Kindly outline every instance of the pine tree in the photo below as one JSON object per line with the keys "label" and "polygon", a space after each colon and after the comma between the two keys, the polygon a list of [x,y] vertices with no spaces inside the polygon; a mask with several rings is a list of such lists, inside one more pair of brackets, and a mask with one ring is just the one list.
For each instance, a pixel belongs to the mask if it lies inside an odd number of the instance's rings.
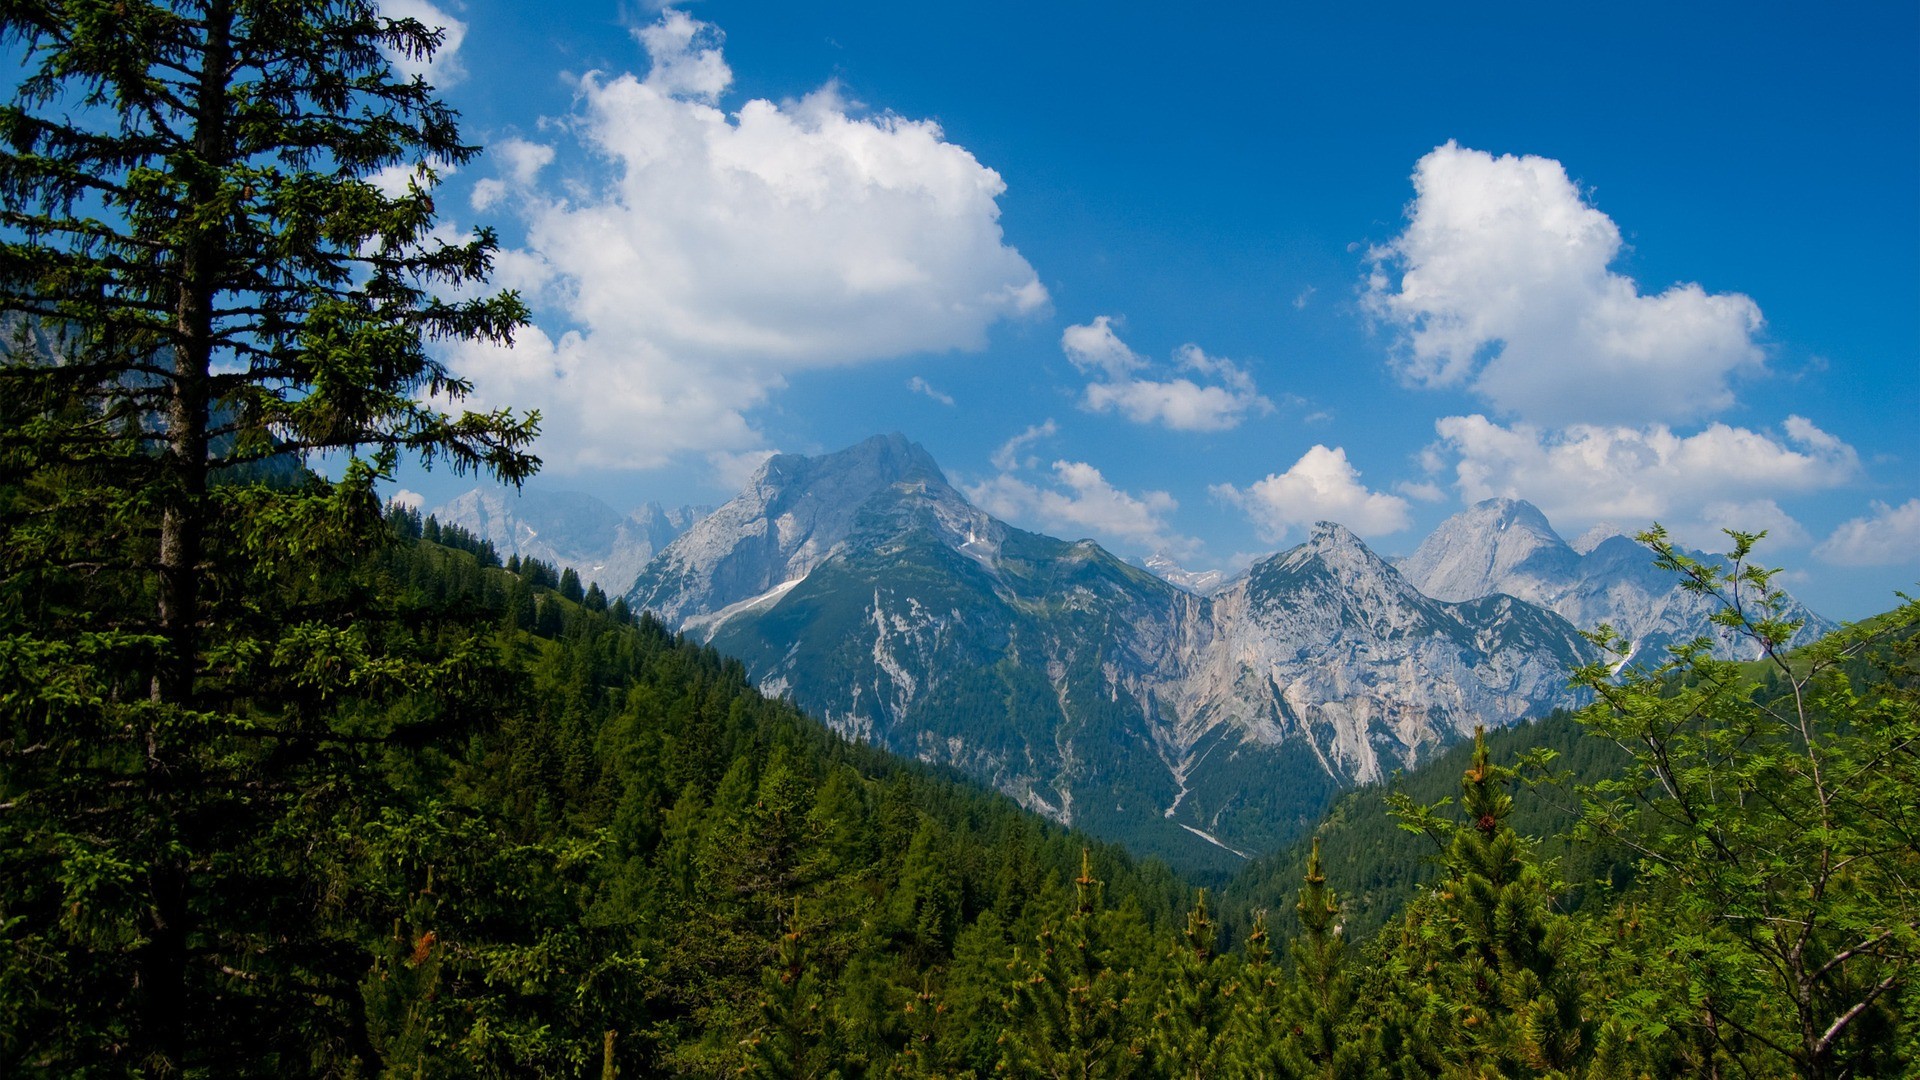
{"label": "pine tree", "polygon": [[[317,780],[331,754],[357,754],[329,728],[331,703],[343,692],[395,695],[437,678],[456,700],[469,677],[391,656],[346,584],[348,564],[389,536],[372,491],[403,452],[516,481],[532,472],[533,421],[502,414],[447,416],[423,401],[456,401],[468,388],[426,352],[430,338],[506,340],[525,310],[511,294],[445,303],[432,289],[470,289],[487,275],[493,236],[446,244],[432,237],[434,169],[475,155],[427,84],[393,77],[389,55],[429,56],[439,38],[416,21],[383,19],[367,0],[23,0],[0,9],[0,34],[18,47],[25,71],[0,119],[0,312],[13,344],[0,367],[0,788],[13,810],[0,818],[0,875],[15,964],[31,964],[33,995],[5,1010],[4,1053],[55,1071],[97,1067],[171,1075],[233,1052],[227,1040],[256,1039],[256,1064],[277,1047],[343,1046],[365,1055],[365,1036],[317,1015],[354,996],[287,896],[304,864],[259,851],[303,787],[346,797],[353,786]],[[350,453],[332,483],[305,476],[298,460],[324,450]],[[397,196],[373,182],[390,168],[414,177]]]}
{"label": "pine tree", "polygon": [[1101,880],[1094,878],[1090,851],[1083,850],[1080,874],[1075,880],[1075,909],[1066,919],[1045,925],[1030,951],[1015,954],[1013,995],[1006,1001],[998,1070],[1005,1075],[1086,1078],[1131,1076],[1141,1072],[1142,1047],[1136,1045],[1132,970],[1114,970],[1102,932]]}
{"label": "pine tree", "polygon": [[765,969],[762,980],[761,1022],[747,1044],[751,1054],[750,1075],[787,1080],[830,1075],[840,1056],[836,1029],[810,966],[800,907],[797,900],[779,938],[773,964]]}
{"label": "pine tree", "polygon": [[[1508,789],[1514,772],[1491,762],[1483,730],[1477,731],[1473,759],[1462,779],[1462,822],[1446,824],[1445,877],[1408,911],[1398,944],[1383,973],[1401,994],[1389,1019],[1388,1041],[1406,1069],[1462,1076],[1568,1075],[1586,1042],[1580,981],[1573,965],[1573,924],[1551,909],[1552,889],[1523,840],[1506,822],[1514,804]],[[1397,807],[1405,828],[1435,829],[1443,823],[1430,808]]]}
{"label": "pine tree", "polygon": [[1240,1002],[1240,982],[1232,977],[1228,962],[1215,955],[1217,929],[1207,909],[1205,890],[1200,890],[1170,956],[1170,979],[1159,996],[1149,1040],[1157,1072],[1165,1076],[1203,1078],[1217,1076],[1225,1071],[1229,1056],[1229,1018]]}
{"label": "pine tree", "polygon": [[1282,1014],[1286,1037],[1281,1045],[1291,1073],[1302,1077],[1347,1078],[1367,1075],[1368,1035],[1352,1018],[1356,997],[1346,965],[1346,942],[1337,921],[1340,911],[1324,875],[1318,839],[1311,846],[1305,878],[1295,907],[1302,933],[1290,945],[1293,968]]}

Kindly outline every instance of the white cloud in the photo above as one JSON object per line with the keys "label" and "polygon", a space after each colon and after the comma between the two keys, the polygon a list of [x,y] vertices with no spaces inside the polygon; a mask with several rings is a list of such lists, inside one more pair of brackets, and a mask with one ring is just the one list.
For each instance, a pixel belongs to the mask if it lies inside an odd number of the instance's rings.
{"label": "white cloud", "polygon": [[720,48],[724,35],[713,25],[699,21],[679,10],[665,9],[658,22],[636,29],[635,35],[651,59],[651,66],[643,84],[660,95],[713,104],[730,85],[733,77]]}
{"label": "white cloud", "polygon": [[1205,385],[1191,378],[1175,377],[1162,380],[1136,378],[1136,374],[1148,370],[1152,365],[1125,345],[1114,331],[1109,316],[1101,315],[1088,324],[1070,326],[1063,332],[1061,346],[1069,361],[1081,372],[1103,378],[1086,386],[1082,405],[1092,412],[1116,412],[1137,423],[1158,424],[1177,431],[1216,431],[1234,428],[1251,412],[1272,413],[1273,403],[1258,392],[1250,375],[1230,360],[1209,356],[1197,346],[1189,343],[1175,351],[1174,371],[1192,373],[1207,381]]}
{"label": "white cloud", "polygon": [[920,394],[949,407],[955,405],[955,400],[951,395],[937,389],[921,376],[912,376],[907,384],[910,391]]}
{"label": "white cloud", "polygon": [[1050,418],[1043,423],[1030,426],[1023,432],[1011,438],[994,452],[991,458],[992,464],[1002,472],[1011,472],[1023,467],[1034,468],[1038,463],[1037,458],[1029,457],[1022,459],[1022,452],[1028,444],[1054,436],[1058,430],[1055,421]]}
{"label": "white cloud", "polygon": [[1765,531],[1770,549],[1781,547],[1801,547],[1810,542],[1811,538],[1804,527],[1774,500],[1765,498],[1748,500],[1718,500],[1707,502],[1699,508],[1698,516],[1702,525],[1715,531],[1715,542],[1698,544],[1703,550],[1724,551],[1728,546],[1727,530],[1753,533]]}
{"label": "white cloud", "polygon": [[743,490],[749,481],[762,465],[777,452],[772,449],[757,449],[740,452],[714,451],[708,453],[707,458],[716,484],[723,490],[734,491]]}
{"label": "white cloud", "polygon": [[440,45],[430,62],[389,51],[388,58],[397,73],[409,79],[417,75],[436,87],[443,90],[463,80],[467,73],[459,54],[467,29],[466,23],[452,16],[428,0],[379,0],[378,8],[381,15],[394,19],[414,18],[430,29],[440,29],[444,32]]}
{"label": "white cloud", "polygon": [[1394,490],[1411,500],[1429,503],[1437,503],[1445,500],[1445,492],[1440,486],[1431,482],[1414,482],[1402,481],[1394,484]]}
{"label": "white cloud", "polygon": [[651,61],[647,75],[590,73],[578,83],[580,111],[567,125],[598,169],[583,175],[547,178],[548,151],[533,144],[502,147],[499,184],[484,194],[490,205],[514,205],[527,221],[525,248],[500,254],[496,283],[525,292],[540,323],[509,353],[467,346],[454,354],[456,370],[475,381],[479,403],[539,406],[548,423],[538,451],[554,465],[657,466],[678,454],[758,449],[765,441],[749,417],[794,371],[873,361],[923,351],[983,348],[992,323],[1044,309],[1048,296],[1025,259],[1005,242],[998,220],[1003,181],[929,121],[856,113],[830,84],[797,101],[750,100],[730,115],[716,106],[731,80],[716,30],[671,9],[637,34]]}
{"label": "white cloud", "polygon": [[1920,563],[1920,497],[1897,507],[1876,500],[1872,503],[1870,516],[1851,519],[1843,523],[1825,540],[1813,550],[1824,562],[1845,566],[1882,566]]}
{"label": "white cloud", "polygon": [[1658,519],[1689,545],[1713,548],[1721,543],[1720,527],[1770,528],[1780,540],[1804,539],[1804,530],[1773,501],[1779,494],[1827,489],[1851,480],[1859,471],[1858,455],[1852,448],[1801,417],[1788,418],[1783,437],[1718,423],[1684,437],[1662,423],[1643,427],[1576,425],[1564,430],[1546,430],[1523,424],[1504,426],[1474,414],[1443,418],[1435,423],[1441,440],[1423,456],[1430,470],[1453,469],[1455,487],[1466,503],[1494,497],[1524,498],[1536,504],[1562,529],[1579,529],[1606,520],[1625,522],[1634,530]]}
{"label": "white cloud", "polygon": [[1404,379],[1422,388],[1465,386],[1501,412],[1535,423],[1639,423],[1705,416],[1733,404],[1731,377],[1763,370],[1765,357],[1755,338],[1764,323],[1756,302],[1739,293],[1708,294],[1699,284],[1677,284],[1657,295],[1642,295],[1635,280],[1608,269],[1622,249],[1621,231],[1609,217],[1588,204],[1557,160],[1493,155],[1448,143],[1421,158],[1413,177],[1416,195],[1408,210],[1408,226],[1398,238],[1369,252],[1374,265],[1363,301],[1374,318],[1398,331],[1394,361]]}
{"label": "white cloud", "polygon": [[1322,520],[1332,520],[1363,536],[1385,535],[1405,529],[1410,524],[1409,505],[1404,498],[1367,489],[1360,481],[1360,474],[1347,459],[1344,449],[1315,445],[1284,473],[1272,474],[1242,490],[1228,484],[1211,485],[1210,493],[1241,508],[1269,540],[1279,543],[1293,527],[1305,527]]}
{"label": "white cloud", "polygon": [[400,488],[391,495],[387,501],[389,506],[402,507],[417,512],[421,510],[425,502],[425,495],[405,488]]}
{"label": "white cloud", "polygon": [[388,198],[398,198],[406,194],[411,186],[416,186],[429,191],[456,172],[457,167],[446,161],[434,161],[426,164],[412,163],[395,163],[365,176],[366,181]]}
{"label": "white cloud", "polygon": [[964,490],[974,503],[992,515],[1055,535],[1073,538],[1089,536],[1114,549],[1143,554],[1160,550],[1182,557],[1196,553],[1200,546],[1198,540],[1175,533],[1165,518],[1179,506],[1171,495],[1163,491],[1147,491],[1136,495],[1112,486],[1094,465],[1060,459],[1052,464],[1053,477],[1037,485],[1007,472]]}
{"label": "white cloud", "polygon": [[1088,324],[1071,325],[1063,332],[1061,342],[1063,351],[1074,366],[1084,373],[1105,375],[1109,380],[1123,380],[1133,372],[1147,366],[1147,361],[1135,353],[1121,341],[1113,329],[1111,316],[1101,315]]}
{"label": "white cloud", "polygon": [[510,192],[523,192],[532,185],[540,172],[554,160],[556,153],[554,147],[514,137],[508,137],[492,144],[487,149],[488,155],[503,168],[505,176],[485,178],[475,184],[470,197],[471,203],[476,210],[487,211],[498,205]]}

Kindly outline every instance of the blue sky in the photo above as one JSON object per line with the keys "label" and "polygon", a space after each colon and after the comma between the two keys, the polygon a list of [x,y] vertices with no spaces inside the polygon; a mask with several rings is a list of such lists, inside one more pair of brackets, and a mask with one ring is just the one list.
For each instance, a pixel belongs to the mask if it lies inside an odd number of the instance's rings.
{"label": "blue sky", "polygon": [[[485,403],[541,408],[546,419],[544,486],[592,491],[613,504],[722,502],[767,451],[822,452],[892,429],[923,443],[977,503],[1017,524],[1141,557],[1160,547],[1192,567],[1231,566],[1298,541],[1313,519],[1342,520],[1384,553],[1403,553],[1463,503],[1497,493],[1534,500],[1570,539],[1600,521],[1632,530],[1656,518],[1702,546],[1725,524],[1772,530],[1765,554],[1818,611],[1847,619],[1885,609],[1920,569],[1920,10],[1906,4],[1323,5],[1317,12],[1286,6],[773,4],[717,0],[669,10],[615,4],[392,0],[385,8],[448,23],[455,44],[430,73],[487,156],[445,178],[440,207],[449,226],[495,225],[504,247],[497,280],[532,300],[536,322],[510,354],[468,347],[447,354]],[[466,485],[410,469],[400,481],[435,504]]]}

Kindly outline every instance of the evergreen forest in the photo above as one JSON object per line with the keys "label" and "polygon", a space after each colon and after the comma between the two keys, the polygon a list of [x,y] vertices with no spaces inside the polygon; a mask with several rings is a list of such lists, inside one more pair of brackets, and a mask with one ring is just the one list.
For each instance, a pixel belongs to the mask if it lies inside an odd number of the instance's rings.
{"label": "evergreen forest", "polygon": [[[434,341],[509,341],[527,315],[517,295],[486,292],[496,238],[436,231],[432,173],[477,155],[426,83],[393,75],[391,55],[431,56],[438,34],[359,0],[8,0],[0,31],[25,68],[0,117],[0,982],[0,1076],[1877,1077],[1916,1074],[1920,1014],[1920,601],[1798,651],[1754,535],[1732,534],[1731,570],[1695,561],[1653,528],[1647,557],[1721,605],[1721,630],[1759,644],[1760,662],[1723,662],[1700,640],[1647,667],[1599,662],[1574,674],[1593,706],[1466,741],[1419,771],[1342,799],[1316,833],[1209,892],[940,771],[852,742],[748,683],[743,668],[550,564],[518,558],[376,495],[404,457],[517,484],[537,471],[537,414],[457,411],[470,388],[436,358]],[[394,165],[415,170],[402,191],[371,182]],[[1631,646],[1600,627],[1594,639],[1623,658]]]}

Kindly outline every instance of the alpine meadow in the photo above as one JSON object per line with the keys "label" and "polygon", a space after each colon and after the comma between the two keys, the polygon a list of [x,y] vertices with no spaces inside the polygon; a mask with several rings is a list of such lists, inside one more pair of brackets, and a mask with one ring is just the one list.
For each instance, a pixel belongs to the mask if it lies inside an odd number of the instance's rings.
{"label": "alpine meadow", "polygon": [[[1685,281],[1651,226],[1623,231],[1598,203],[1684,233],[1657,198],[1701,178],[1574,180],[1556,159],[1463,147],[1526,140],[1604,162],[1631,152],[1592,134],[1555,143],[1523,85],[1404,81],[1458,45],[1552,72],[1585,24],[1507,4],[1492,42],[1479,14],[1384,6],[1384,30],[1305,10],[926,10],[714,0],[737,37],[672,6],[405,0],[0,0],[0,46],[17,69],[0,116],[0,1077],[1157,1077],[1325,1080],[1920,1077],[1920,600],[1900,592],[1920,550],[1911,294],[1878,324],[1846,305],[1920,280],[1920,260],[1894,251],[1851,299],[1708,238],[1763,301]],[[1819,35],[1729,7],[1736,45],[1803,57],[1823,95],[1865,71],[1901,104],[1854,124],[1787,114],[1786,130],[1920,137],[1920,18],[1838,5]],[[1635,4],[1594,18],[1590,42],[1683,81],[1696,18]],[[1854,157],[1864,178],[1812,215],[1878,201],[1898,234],[1920,170]],[[1343,169],[1374,155],[1413,167],[1412,202],[1363,210]],[[1181,340],[1198,321],[1235,359],[1187,342],[1161,361],[1121,338]],[[1620,104],[1693,100],[1694,83],[1650,81]],[[1343,110],[1392,96],[1407,127]],[[1647,119],[1647,156],[1690,141]],[[1265,104],[1312,71],[1335,81]]]}

